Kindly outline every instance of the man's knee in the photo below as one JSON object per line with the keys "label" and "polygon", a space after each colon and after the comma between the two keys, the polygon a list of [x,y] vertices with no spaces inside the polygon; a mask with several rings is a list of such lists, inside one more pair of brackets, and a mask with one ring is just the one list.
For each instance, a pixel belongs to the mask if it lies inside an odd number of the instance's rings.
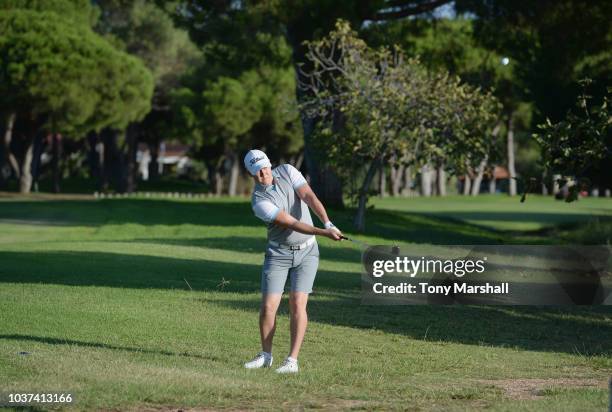
{"label": "man's knee", "polygon": [[292,314],[306,313],[306,307],[308,298],[308,294],[302,293],[293,293],[290,297],[289,307]]}
{"label": "man's knee", "polygon": [[261,316],[266,317],[271,317],[275,316],[277,311],[278,305],[274,302],[263,302],[261,306],[260,311]]}

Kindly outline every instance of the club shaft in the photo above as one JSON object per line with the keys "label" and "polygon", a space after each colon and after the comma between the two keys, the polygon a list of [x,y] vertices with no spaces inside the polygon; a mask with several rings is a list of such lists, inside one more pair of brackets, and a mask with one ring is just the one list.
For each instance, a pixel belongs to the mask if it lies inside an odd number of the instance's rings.
{"label": "club shaft", "polygon": [[359,245],[364,248],[368,248],[370,247],[367,243],[354,239],[349,238],[345,236],[341,236],[341,239],[348,240]]}

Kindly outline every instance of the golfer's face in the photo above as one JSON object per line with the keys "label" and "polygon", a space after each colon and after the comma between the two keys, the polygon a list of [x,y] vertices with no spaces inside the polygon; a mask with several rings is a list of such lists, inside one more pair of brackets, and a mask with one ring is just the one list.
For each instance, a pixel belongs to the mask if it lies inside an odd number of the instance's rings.
{"label": "golfer's face", "polygon": [[273,180],[272,176],[271,169],[270,167],[265,167],[260,169],[254,177],[255,181],[260,184],[264,185],[268,185],[272,184],[272,180]]}

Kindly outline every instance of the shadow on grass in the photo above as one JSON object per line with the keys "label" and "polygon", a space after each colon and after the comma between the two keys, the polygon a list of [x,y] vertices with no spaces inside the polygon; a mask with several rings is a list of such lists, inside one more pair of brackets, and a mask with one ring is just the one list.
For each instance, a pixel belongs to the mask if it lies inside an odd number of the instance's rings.
{"label": "shadow on grass", "polygon": [[[78,200],[0,202],[0,216],[4,219],[28,222],[70,225],[96,225],[129,223],[147,225],[178,225],[185,224],[223,226],[263,226],[263,223],[253,216],[249,202],[244,201],[224,199],[200,201],[176,201],[160,199],[104,199],[87,201]],[[440,218],[419,213],[382,210],[373,210],[368,212],[368,227],[367,234],[395,240],[429,242],[438,243],[442,242],[455,243],[459,241],[475,243],[484,238],[490,241],[500,236],[495,230],[456,220],[451,215]],[[351,233],[354,210],[333,211],[334,219],[338,226]]]}
{"label": "shadow on grass", "polygon": [[[190,224],[204,226],[234,226],[264,227],[263,223],[253,216],[249,202],[232,199],[207,199],[203,201],[177,201],[161,199],[103,199],[97,200],[20,201],[0,202],[0,222],[31,224],[75,226],[73,225],[100,226],[108,224],[173,225]],[[584,216],[559,213],[477,212],[442,212],[431,214],[424,212],[396,211],[377,209],[368,211],[365,235],[399,243],[464,244],[487,244],[516,243],[522,240],[519,236],[522,232],[514,233],[498,231],[488,226],[479,225],[473,221],[526,222],[566,222],[585,219]],[[336,225],[352,236],[354,209],[330,211]],[[140,239],[139,241],[167,242],[177,244],[184,241],[186,245],[207,246],[208,239]],[[240,243],[218,239],[211,241],[222,249],[243,250]],[[528,239],[536,243],[551,242],[542,235],[542,239]],[[260,245],[254,241],[245,247],[254,249]],[[473,220],[467,223],[460,219]]]}
{"label": "shadow on grass", "polygon": [[[378,306],[361,305],[359,299],[350,297],[329,299],[324,291],[313,295],[309,302],[309,321],[399,334],[426,341],[458,343],[482,346],[493,346],[538,351],[562,352],[587,356],[601,355],[612,356],[612,325],[608,320],[612,312],[609,306],[573,307],[469,306],[452,305]],[[260,301],[256,296],[239,300],[215,300],[215,304],[257,312]]]}
{"label": "shadow on grass", "polygon": [[[415,212],[381,210],[368,211],[365,234],[397,242],[414,243],[449,244],[496,244],[503,243],[504,239],[503,233],[488,227],[458,220],[448,216],[442,217]],[[334,221],[338,227],[350,233],[353,226],[353,210],[347,210],[334,216]]]}
{"label": "shadow on grass", "polygon": [[517,222],[524,223],[537,223],[545,226],[549,226],[580,221],[582,222],[592,220],[596,218],[609,218],[609,214],[602,213],[601,215],[590,214],[560,213],[551,213],[531,211],[517,212],[510,212],[504,211],[500,212],[484,211],[441,211],[434,214],[437,216],[450,218],[458,220],[481,221]]}
{"label": "shadow on grass", "polygon": [[[365,306],[360,304],[360,274],[337,273],[320,270],[309,308],[310,319],[317,322],[363,329],[373,329],[418,339],[467,344],[518,348],[527,350],[550,351],[596,355],[612,354],[612,323],[608,320],[612,313],[612,307],[530,307],[436,306]],[[0,252],[0,282],[119,287],[126,288],[188,289],[185,278],[195,291],[219,291],[205,300],[209,304],[250,311],[256,316],[260,303],[259,290],[260,266],[250,264],[105,253],[37,252]],[[222,291],[218,285],[223,278],[230,281]],[[241,292],[239,297],[226,295],[222,292]]]}
{"label": "shadow on grass", "polygon": [[99,286],[133,288],[177,289],[190,290],[185,279],[194,290],[216,290],[222,279],[230,280],[230,284],[223,288],[228,291],[251,292],[259,291],[261,266],[236,263],[227,263],[209,260],[168,258],[164,257],[95,252],[65,252],[0,252],[0,261],[5,262],[0,267],[0,282],[57,284],[75,286]]}
{"label": "shadow on grass", "polygon": [[[372,222],[368,228],[367,235],[378,237],[392,243],[412,243],[435,244],[498,244],[508,240],[504,234],[493,229],[479,226],[450,218],[441,218],[405,212],[393,212],[382,210],[372,212]],[[239,252],[246,251],[265,251],[266,239],[242,236],[223,237],[179,238],[138,238],[133,240],[142,243],[164,244],[213,248],[228,250]],[[350,243],[334,243],[334,247],[326,246],[323,242],[319,242],[321,253],[324,259],[351,262],[360,261],[360,255],[361,251]],[[336,214],[335,220],[340,228],[350,228],[352,224],[350,211],[344,211]],[[347,229],[346,234],[353,236],[351,231]]]}
{"label": "shadow on grass", "polygon": [[[133,240],[134,242],[150,244],[169,245],[197,247],[227,250],[237,252],[264,253],[267,243],[265,238],[261,238],[241,236],[229,236],[226,237],[186,238],[138,238]],[[361,250],[357,248],[351,243],[346,242],[338,243],[332,247],[324,245],[319,240],[318,244],[322,259],[330,261],[335,261],[355,263],[361,261]],[[329,244],[332,241],[324,241]]]}
{"label": "shadow on grass", "polygon": [[67,345],[91,348],[95,348],[124,351],[136,353],[171,356],[178,356],[201,359],[211,360],[215,361],[220,359],[215,357],[205,356],[183,352],[175,352],[160,350],[155,350],[121,346],[105,344],[103,343],[80,341],[68,339],[45,337],[16,334],[0,334],[0,339],[7,340],[13,340],[42,343],[53,345]]}
{"label": "shadow on grass", "polygon": [[24,223],[31,221],[36,223],[47,222],[51,225],[58,224],[69,226],[82,225],[95,226],[107,224],[176,225],[186,224],[220,226],[261,226],[260,222],[252,213],[250,204],[246,202],[233,200],[197,201],[177,201],[158,199],[105,199],[101,200],[82,201],[66,200],[40,202],[34,201],[26,201],[4,202],[0,203],[0,215],[2,219],[13,220],[18,220]]}
{"label": "shadow on grass", "polygon": [[[190,224],[204,226],[224,226],[229,227],[242,226],[263,228],[264,224],[253,216],[249,203],[245,201],[221,199],[201,201],[175,201],[159,199],[104,199],[88,201],[63,200],[38,202],[30,201],[0,202],[0,220],[8,223],[62,226],[100,226],[108,224],[172,225]],[[494,244],[505,243],[507,236],[493,229],[447,217],[431,216],[419,213],[383,210],[368,211],[367,235],[398,243],[469,244]],[[198,239],[137,239],[143,242],[182,244],[193,246],[215,247],[241,251],[245,247],[254,249],[263,247],[256,241],[251,241],[244,237],[235,237],[228,240],[218,238],[210,241],[206,238]],[[352,235],[353,210],[332,211],[335,223],[348,234]]]}

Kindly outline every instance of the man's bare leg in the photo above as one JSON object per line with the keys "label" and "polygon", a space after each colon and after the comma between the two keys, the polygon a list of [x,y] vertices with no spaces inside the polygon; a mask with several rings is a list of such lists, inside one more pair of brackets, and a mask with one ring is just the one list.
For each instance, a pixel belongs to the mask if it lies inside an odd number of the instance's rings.
{"label": "man's bare leg", "polygon": [[304,337],[308,321],[306,308],[308,299],[308,294],[303,292],[291,292],[290,295],[289,303],[291,314],[290,326],[291,334],[291,346],[289,356],[297,360]]}
{"label": "man's bare leg", "polygon": [[276,314],[281,300],[282,294],[264,294],[262,297],[262,302],[260,310],[260,316],[259,320],[261,341],[263,352],[272,353],[272,347],[273,339],[276,327]]}

